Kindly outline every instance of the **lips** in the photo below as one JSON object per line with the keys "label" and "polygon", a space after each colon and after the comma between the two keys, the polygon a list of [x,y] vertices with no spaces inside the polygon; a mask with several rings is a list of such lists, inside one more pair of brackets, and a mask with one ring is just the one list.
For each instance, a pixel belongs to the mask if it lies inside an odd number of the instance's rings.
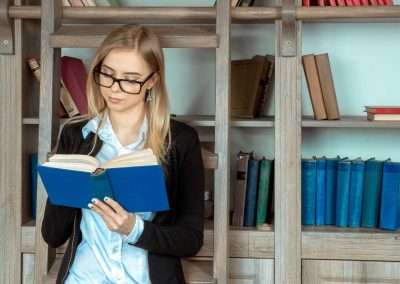
{"label": "lips", "polygon": [[122,99],[114,98],[111,97],[109,98],[110,102],[115,103],[120,103],[118,102],[122,101]]}

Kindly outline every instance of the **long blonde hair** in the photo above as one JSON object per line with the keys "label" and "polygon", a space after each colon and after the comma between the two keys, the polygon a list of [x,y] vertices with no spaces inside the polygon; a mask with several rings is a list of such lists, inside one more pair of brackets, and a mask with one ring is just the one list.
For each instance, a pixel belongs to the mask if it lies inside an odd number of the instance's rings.
{"label": "long blonde hair", "polygon": [[[86,83],[86,91],[88,106],[88,114],[74,117],[68,120],[65,124],[79,122],[100,116],[100,122],[95,137],[91,152],[94,150],[98,137],[98,130],[103,125],[105,113],[107,106],[104,99],[101,95],[99,86],[95,83],[93,71],[102,61],[113,48],[129,48],[134,50],[141,54],[152,70],[157,71],[159,75],[159,79],[150,91],[151,92],[152,100],[146,102],[145,110],[148,121],[148,129],[144,146],[146,148],[151,148],[160,162],[166,162],[166,155],[171,143],[170,126],[170,116],[169,103],[165,81],[165,72],[164,57],[158,36],[153,32],[147,28],[136,24],[130,24],[117,28],[109,33],[97,50],[88,72],[88,77]],[[168,143],[165,144],[167,136],[169,138]]]}

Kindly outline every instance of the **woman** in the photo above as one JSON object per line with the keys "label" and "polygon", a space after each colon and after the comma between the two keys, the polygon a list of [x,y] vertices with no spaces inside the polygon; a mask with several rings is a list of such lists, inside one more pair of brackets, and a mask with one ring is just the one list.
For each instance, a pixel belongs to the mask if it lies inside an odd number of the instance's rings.
{"label": "woman", "polygon": [[185,283],[180,258],[195,255],[203,245],[203,205],[204,172],[199,139],[195,130],[186,124],[170,119],[168,100],[165,83],[165,71],[163,53],[157,36],[146,28],[136,25],[126,25],[111,32],[98,49],[90,68],[86,87],[89,111],[88,115],[69,121],[61,130],[56,153],[88,154],[104,162],[119,155],[143,148],[151,148],[165,171],[170,210],[161,212],[128,212],[119,204],[110,198],[103,200],[92,200],[87,209],[82,209],[53,205],[47,200],[42,227],[42,237],[52,247],[57,247],[70,239],[57,279],[57,283],[141,283],[164,284]]}

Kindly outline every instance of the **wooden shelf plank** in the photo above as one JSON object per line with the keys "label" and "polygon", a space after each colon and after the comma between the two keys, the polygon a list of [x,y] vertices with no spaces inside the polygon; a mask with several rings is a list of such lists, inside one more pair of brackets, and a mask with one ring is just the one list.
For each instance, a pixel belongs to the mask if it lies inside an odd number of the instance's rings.
{"label": "wooden shelf plank", "polygon": [[[173,117],[175,119],[186,123],[192,126],[197,127],[215,127],[215,116],[211,115],[178,115]],[[237,118],[232,118],[231,125],[233,127],[274,127],[274,117],[270,116],[265,116],[258,118],[253,119]],[[28,117],[23,119],[23,124],[30,125],[39,125],[39,119],[32,117]],[[66,119],[60,119],[60,123],[64,123]]]}
{"label": "wooden shelf plank", "polygon": [[394,231],[389,231],[377,229],[359,228],[355,229],[349,228],[341,228],[333,226],[303,226],[302,239],[302,258],[307,259],[331,259],[354,260],[394,261],[400,261],[400,230]]}
{"label": "wooden shelf plank", "polygon": [[[178,25],[168,26],[162,25],[164,26],[148,26],[159,36],[161,46],[165,48],[218,48],[218,37],[215,32],[215,27],[211,26],[188,26],[186,25],[182,27]],[[109,32],[110,32],[120,25],[63,25],[57,31],[50,35],[50,46],[54,48],[97,48],[101,43]]]}
{"label": "wooden shelf plank", "polygon": [[[231,243],[231,257],[269,258],[274,258],[274,232],[272,230],[258,230],[253,227],[239,228],[231,227],[230,235]],[[206,221],[204,235],[204,244],[201,250],[196,256],[199,257],[212,257],[214,252],[213,231],[213,221]],[[23,248],[24,252],[34,253],[35,231],[34,223],[28,226],[23,226],[22,239]],[[56,253],[64,253],[67,247],[67,242],[58,248],[57,247]]]}
{"label": "wooden shelf plank", "polygon": [[344,116],[339,120],[315,120],[310,116],[304,116],[302,122],[302,127],[312,127],[335,128],[400,128],[400,122],[390,121],[391,122],[377,121],[368,121],[365,116]]}

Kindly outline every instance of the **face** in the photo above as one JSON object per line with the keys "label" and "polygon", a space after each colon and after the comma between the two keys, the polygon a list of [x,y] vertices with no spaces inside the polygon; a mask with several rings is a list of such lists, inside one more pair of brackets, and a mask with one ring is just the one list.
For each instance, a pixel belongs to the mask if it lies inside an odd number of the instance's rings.
{"label": "face", "polygon": [[[133,49],[127,49],[117,48],[110,51],[108,55],[104,58],[100,68],[101,73],[106,75],[100,75],[100,80],[109,80],[111,76],[117,79],[135,80],[138,81],[143,82],[153,71],[141,55]],[[146,82],[142,87],[139,94],[129,94],[121,90],[117,81],[109,88],[100,85],[100,91],[110,111],[122,112],[126,112],[144,104],[145,91],[152,88],[156,82],[158,76],[155,72]],[[131,89],[125,89],[124,84],[122,88],[128,91]]]}

